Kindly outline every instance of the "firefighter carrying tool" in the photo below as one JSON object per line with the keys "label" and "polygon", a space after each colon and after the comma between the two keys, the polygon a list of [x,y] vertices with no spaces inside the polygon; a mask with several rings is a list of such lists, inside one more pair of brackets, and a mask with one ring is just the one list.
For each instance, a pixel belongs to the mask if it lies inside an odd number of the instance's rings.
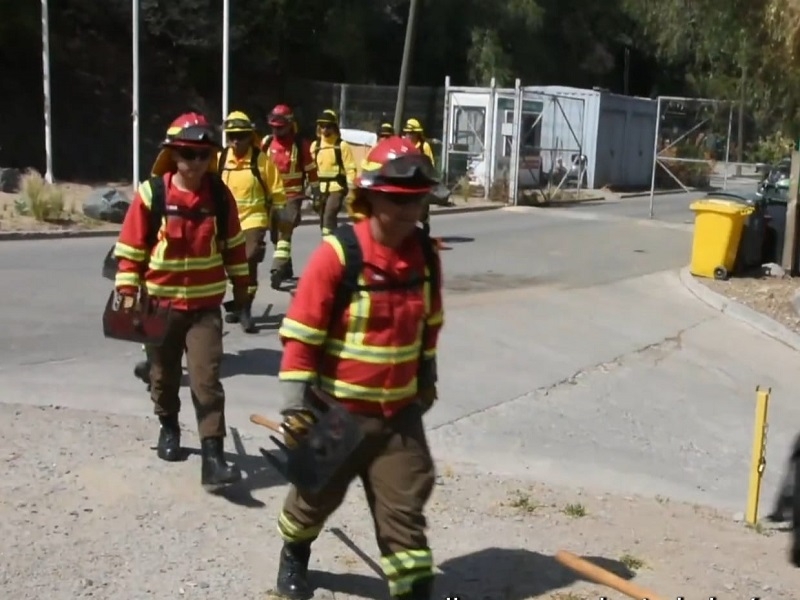
{"label": "firefighter carrying tool", "polygon": [[338,116],[334,110],[326,109],[316,120],[319,136],[311,145],[311,153],[317,166],[320,191],[319,211],[321,232],[323,236],[329,235],[337,226],[339,213],[345,200],[350,203],[353,197],[356,168],[352,150],[348,143],[341,139]]}
{"label": "firefighter carrying tool", "polygon": [[[308,597],[307,571],[311,548],[328,518],[340,505],[352,480],[361,477],[374,518],[381,561],[391,596],[396,599],[429,600],[432,594],[433,558],[425,533],[424,509],[434,486],[434,466],[424,432],[423,415],[436,401],[436,347],[443,320],[439,255],[431,240],[418,226],[426,195],[437,180],[429,161],[408,141],[393,136],[379,143],[366,157],[357,183],[355,203],[366,218],[326,236],[311,256],[279,332],[284,348],[279,378],[284,398],[282,410],[284,442],[289,452],[315,436],[317,426],[331,427],[331,420],[318,419],[326,404],[346,413],[358,426],[363,438],[320,492],[312,486],[291,485],[277,524],[283,543],[277,580],[277,593],[294,600]],[[348,424],[337,417],[336,437],[349,437]]]}
{"label": "firefighter carrying tool", "polygon": [[[409,118],[406,122],[403,128],[404,137],[410,140],[430,161],[432,166],[435,165],[435,161],[432,149],[428,141],[425,139],[424,130],[419,120],[415,118]],[[424,230],[430,234],[430,203],[428,198],[425,204],[425,208],[422,219]]]}
{"label": "firefighter carrying tool", "polygon": [[239,322],[244,332],[254,334],[257,330],[252,318],[252,306],[258,287],[258,266],[265,259],[267,230],[273,214],[272,206],[283,208],[286,201],[282,179],[276,166],[260,148],[260,141],[255,130],[255,126],[247,115],[239,110],[229,114],[222,125],[229,141],[229,146],[218,155],[218,171],[235,198],[244,238],[249,271],[249,279],[247,299],[238,314],[233,312],[226,314],[225,321],[231,323]]}
{"label": "firefighter carrying tool", "polygon": [[271,284],[274,289],[279,289],[282,282],[294,277],[291,250],[292,236],[295,228],[300,224],[302,203],[305,198],[306,185],[311,186],[312,196],[318,202],[319,188],[317,177],[317,168],[310,151],[310,143],[297,137],[297,124],[290,106],[281,104],[274,107],[268,117],[268,122],[273,132],[262,140],[262,150],[267,153],[280,172],[286,195],[286,202],[283,208],[274,203],[271,218],[270,235],[275,248],[271,268]]}
{"label": "firefighter carrying tool", "polygon": [[202,114],[188,113],[177,118],[170,126],[152,171],[153,177],[139,186],[124,220],[114,252],[119,264],[114,285],[128,307],[142,300],[172,305],[164,341],[149,347],[151,396],[161,427],[157,447],[158,457],[169,462],[181,460],[179,413],[181,406],[179,395],[182,375],[182,358],[185,351],[201,446],[201,484],[210,490],[238,481],[242,477],[239,469],[226,463],[222,447],[225,434],[225,396],[219,373],[223,354],[221,304],[229,278],[233,283],[235,300],[242,305],[247,302],[248,271],[244,241],[234,199],[214,170],[213,157],[218,148],[213,129]]}

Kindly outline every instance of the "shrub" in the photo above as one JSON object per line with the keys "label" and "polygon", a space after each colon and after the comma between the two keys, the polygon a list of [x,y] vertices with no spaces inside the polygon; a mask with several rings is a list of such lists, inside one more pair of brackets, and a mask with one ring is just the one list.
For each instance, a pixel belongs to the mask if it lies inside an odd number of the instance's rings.
{"label": "shrub", "polygon": [[38,221],[46,221],[60,218],[64,211],[64,192],[57,186],[46,182],[40,173],[32,169],[26,172],[21,181],[21,197],[15,204],[16,211],[21,214],[31,216]]}

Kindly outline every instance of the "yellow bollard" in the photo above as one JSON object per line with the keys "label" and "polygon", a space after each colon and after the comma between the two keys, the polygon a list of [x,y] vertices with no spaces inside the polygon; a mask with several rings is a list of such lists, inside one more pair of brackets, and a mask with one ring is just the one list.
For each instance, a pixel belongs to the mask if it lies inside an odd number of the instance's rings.
{"label": "yellow bollard", "polygon": [[758,386],[755,390],[757,394],[752,454],[748,490],[747,506],[745,516],[746,523],[754,526],[758,520],[758,509],[762,479],[766,464],[766,450],[767,416],[771,389],[763,390]]}

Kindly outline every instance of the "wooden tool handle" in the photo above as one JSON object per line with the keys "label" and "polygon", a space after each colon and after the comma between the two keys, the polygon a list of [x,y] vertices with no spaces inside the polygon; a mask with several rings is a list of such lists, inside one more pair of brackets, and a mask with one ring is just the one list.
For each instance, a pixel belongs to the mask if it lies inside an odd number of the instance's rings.
{"label": "wooden tool handle", "polygon": [[556,553],[555,558],[559,563],[572,570],[589,580],[617,591],[635,600],[663,600],[661,596],[636,584],[626,580],[572,553],[562,550]]}
{"label": "wooden tool handle", "polygon": [[262,426],[276,433],[282,433],[280,423],[258,414],[252,414],[250,417],[250,421],[255,424]]}

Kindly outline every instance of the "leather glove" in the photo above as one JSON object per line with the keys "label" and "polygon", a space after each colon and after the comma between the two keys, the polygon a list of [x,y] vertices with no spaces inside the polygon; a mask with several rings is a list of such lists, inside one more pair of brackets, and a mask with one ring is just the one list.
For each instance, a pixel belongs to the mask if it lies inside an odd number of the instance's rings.
{"label": "leather glove", "polygon": [[120,309],[129,310],[138,307],[144,298],[144,294],[140,291],[134,291],[130,289],[124,289],[117,292],[119,296],[120,304]]}
{"label": "leather glove", "polygon": [[233,298],[234,304],[237,310],[239,310],[246,306],[249,298],[247,288],[242,286],[237,286],[233,288]]}
{"label": "leather glove", "polygon": [[310,410],[301,409],[299,410],[285,411],[284,418],[281,424],[281,431],[283,435],[285,445],[290,449],[296,447],[301,440],[305,437],[316,422],[316,418]]}
{"label": "leather glove", "polygon": [[423,413],[430,410],[438,397],[437,389],[435,385],[423,388],[419,390],[418,396],[419,402],[423,409]]}

